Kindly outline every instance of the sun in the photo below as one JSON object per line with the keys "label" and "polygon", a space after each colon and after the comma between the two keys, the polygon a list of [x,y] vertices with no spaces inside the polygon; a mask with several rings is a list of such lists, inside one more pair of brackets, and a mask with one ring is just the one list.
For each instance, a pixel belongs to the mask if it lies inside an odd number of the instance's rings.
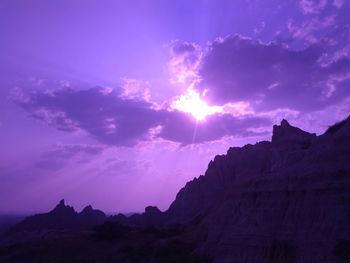
{"label": "sun", "polygon": [[222,111],[222,108],[218,106],[209,106],[201,97],[199,93],[190,86],[187,90],[186,94],[179,96],[177,100],[173,101],[171,105],[172,108],[191,114],[196,120],[200,121],[204,121],[208,115],[211,115]]}

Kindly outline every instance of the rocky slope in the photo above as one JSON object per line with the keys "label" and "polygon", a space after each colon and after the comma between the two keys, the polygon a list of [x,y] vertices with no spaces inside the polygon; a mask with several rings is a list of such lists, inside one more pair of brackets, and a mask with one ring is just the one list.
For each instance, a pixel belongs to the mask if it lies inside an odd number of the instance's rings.
{"label": "rocky slope", "polygon": [[293,127],[284,119],[279,126],[275,125],[271,142],[260,142],[254,145],[247,145],[241,148],[230,148],[226,155],[217,156],[211,161],[205,174],[188,183],[179,193],[167,212],[170,221],[183,223],[198,222],[204,236],[197,251],[208,252],[213,257],[215,262],[344,262],[350,262],[350,204],[350,117],[330,128],[324,135],[317,136]]}
{"label": "rocky slope", "polygon": [[[176,198],[167,211],[161,212],[157,207],[147,207],[144,213],[127,217],[121,214],[108,218],[109,222],[95,228],[95,238],[109,240],[104,246],[104,252],[94,249],[102,243],[81,235],[57,238],[52,248],[54,252],[44,254],[49,243],[44,241],[30,245],[5,249],[3,255],[9,260],[3,262],[22,262],[14,260],[15,256],[20,258],[41,248],[37,255],[45,254],[45,260],[31,262],[50,262],[51,254],[59,255],[67,242],[74,241],[68,251],[74,250],[75,257],[84,262],[95,258],[94,262],[243,262],[274,262],[278,263],[293,262],[317,263],[328,262],[350,262],[350,116],[347,119],[329,128],[323,135],[317,136],[292,126],[285,120],[273,127],[272,142],[266,141],[252,145],[230,148],[226,155],[217,156],[210,162],[204,175],[189,182],[179,192]],[[89,207],[78,213],[61,201],[57,207],[49,213],[28,218],[13,229],[18,232],[61,228],[74,230],[86,228],[107,219],[104,214]],[[95,255],[84,254],[86,250]],[[166,256],[172,254],[172,261]],[[65,259],[70,259],[68,253]]]}

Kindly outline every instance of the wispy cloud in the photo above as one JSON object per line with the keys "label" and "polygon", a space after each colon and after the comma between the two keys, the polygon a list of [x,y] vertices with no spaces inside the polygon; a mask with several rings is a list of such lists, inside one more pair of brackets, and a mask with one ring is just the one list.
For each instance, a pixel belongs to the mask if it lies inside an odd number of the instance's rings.
{"label": "wispy cloud", "polygon": [[327,4],[327,0],[301,0],[299,3],[299,5],[304,14],[317,14],[321,12],[325,8]]}

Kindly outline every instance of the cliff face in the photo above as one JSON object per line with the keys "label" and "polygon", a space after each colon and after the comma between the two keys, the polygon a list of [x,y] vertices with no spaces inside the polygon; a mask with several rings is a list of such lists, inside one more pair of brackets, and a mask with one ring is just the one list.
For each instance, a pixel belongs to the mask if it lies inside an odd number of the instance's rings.
{"label": "cliff face", "polygon": [[179,193],[167,212],[170,222],[197,223],[203,233],[202,242],[197,252],[209,252],[217,262],[343,262],[349,262],[348,254],[343,251],[350,251],[349,241],[350,235],[350,118],[334,126],[321,136],[308,133],[290,125],[284,119],[279,126],[275,125],[271,142],[261,142],[254,145],[247,145],[241,148],[230,148],[226,155],[217,156],[211,161],[205,174],[188,183]]}

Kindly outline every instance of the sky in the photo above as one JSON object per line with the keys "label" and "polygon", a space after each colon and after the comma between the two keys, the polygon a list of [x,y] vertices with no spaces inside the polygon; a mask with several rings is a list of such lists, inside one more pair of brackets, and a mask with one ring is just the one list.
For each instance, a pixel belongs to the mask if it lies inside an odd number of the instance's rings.
{"label": "sky", "polygon": [[271,139],[273,125],[286,118],[291,124],[320,135],[331,125],[347,117],[350,111],[350,1],[344,0],[260,0],[113,0],[0,0],[0,201],[0,213],[28,213],[49,211],[62,198],[79,210],[89,204],[110,213],[143,211],[145,206],[154,205],[165,211],[186,182],[204,173],[210,160],[217,154],[225,154],[229,147]]}

